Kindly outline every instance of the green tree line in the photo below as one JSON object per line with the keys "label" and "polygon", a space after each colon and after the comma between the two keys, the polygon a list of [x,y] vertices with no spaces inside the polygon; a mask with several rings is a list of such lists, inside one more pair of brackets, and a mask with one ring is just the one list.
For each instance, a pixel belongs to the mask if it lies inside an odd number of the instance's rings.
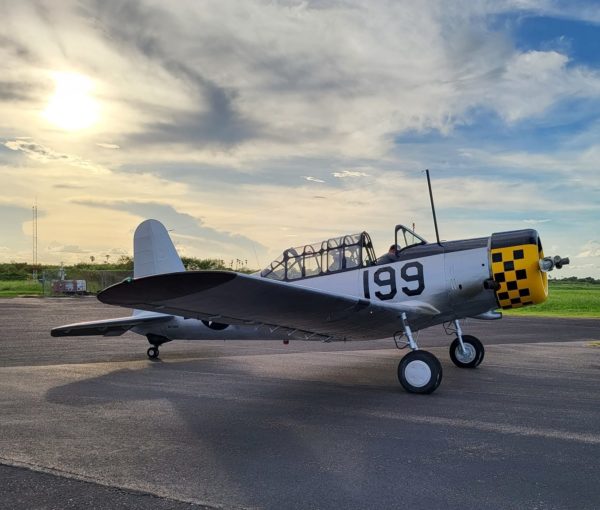
{"label": "green tree line", "polygon": [[[133,271],[133,257],[122,255],[115,261],[110,262],[108,257],[104,260],[98,261],[92,256],[90,262],[80,262],[75,264],[63,266],[68,278],[68,274],[78,273],[82,271]],[[44,271],[54,271],[58,272],[61,267],[60,265],[39,265],[35,266],[26,262],[11,262],[7,263],[0,263],[0,280],[9,281],[23,280],[30,279],[34,273],[40,274]],[[246,266],[242,260],[230,261],[228,266],[224,260],[211,258],[205,259],[201,259],[193,257],[181,257],[186,270],[235,270],[248,273],[254,271]]]}

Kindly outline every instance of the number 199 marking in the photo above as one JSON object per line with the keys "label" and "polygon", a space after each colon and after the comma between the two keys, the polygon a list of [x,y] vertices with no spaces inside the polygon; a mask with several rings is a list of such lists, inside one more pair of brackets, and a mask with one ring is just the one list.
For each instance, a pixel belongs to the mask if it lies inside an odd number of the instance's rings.
{"label": "number 199 marking", "polygon": [[[397,294],[396,272],[393,266],[387,266],[381,268],[374,272],[373,276],[373,280],[378,289],[375,292],[375,296],[381,300],[392,300]],[[416,282],[417,286],[405,286],[401,287],[402,292],[409,296],[419,295],[424,291],[425,287],[423,272],[423,265],[417,261],[407,263],[401,267],[400,272],[402,281],[409,283]],[[363,288],[365,298],[370,299],[369,276],[369,271],[363,271]]]}

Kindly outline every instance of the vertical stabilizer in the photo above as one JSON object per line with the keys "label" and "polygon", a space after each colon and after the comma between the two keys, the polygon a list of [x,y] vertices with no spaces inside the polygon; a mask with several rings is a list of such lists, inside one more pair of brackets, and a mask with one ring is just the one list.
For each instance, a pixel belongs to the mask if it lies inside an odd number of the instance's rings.
{"label": "vertical stabilizer", "polygon": [[137,228],[134,234],[134,278],[166,273],[186,271],[165,227],[158,220],[150,219],[141,223]]}

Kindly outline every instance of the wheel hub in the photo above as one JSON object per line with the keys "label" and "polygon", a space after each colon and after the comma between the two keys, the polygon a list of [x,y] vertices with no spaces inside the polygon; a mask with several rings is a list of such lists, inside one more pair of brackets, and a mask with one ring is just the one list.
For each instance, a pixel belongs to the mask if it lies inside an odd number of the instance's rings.
{"label": "wheel hub", "polygon": [[464,349],[461,349],[460,345],[456,347],[455,355],[458,361],[465,364],[470,363],[474,360],[477,354],[475,349],[472,345],[468,343],[464,343]]}
{"label": "wheel hub", "polygon": [[404,373],[406,381],[411,385],[415,387],[423,387],[431,380],[432,374],[430,367],[423,361],[419,360],[415,360],[407,363]]}

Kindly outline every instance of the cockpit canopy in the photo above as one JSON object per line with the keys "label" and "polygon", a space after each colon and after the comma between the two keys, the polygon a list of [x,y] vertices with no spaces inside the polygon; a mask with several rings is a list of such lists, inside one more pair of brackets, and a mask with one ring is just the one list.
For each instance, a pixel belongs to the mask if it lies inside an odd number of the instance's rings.
{"label": "cockpit canopy", "polygon": [[285,250],[282,255],[261,271],[261,276],[277,280],[287,281],[326,275],[376,264],[376,258],[370,237],[366,231],[357,234],[347,235],[330,239],[317,243]]}
{"label": "cockpit canopy", "polygon": [[[378,263],[369,234],[364,232],[334,238],[318,243],[288,249],[259,274],[263,277],[283,281],[290,281],[336,273],[374,265]],[[396,249],[396,257],[401,251],[420,245],[427,244],[427,241],[403,225],[396,225],[394,238]],[[385,256],[380,258],[379,263],[388,263],[392,260]]]}

